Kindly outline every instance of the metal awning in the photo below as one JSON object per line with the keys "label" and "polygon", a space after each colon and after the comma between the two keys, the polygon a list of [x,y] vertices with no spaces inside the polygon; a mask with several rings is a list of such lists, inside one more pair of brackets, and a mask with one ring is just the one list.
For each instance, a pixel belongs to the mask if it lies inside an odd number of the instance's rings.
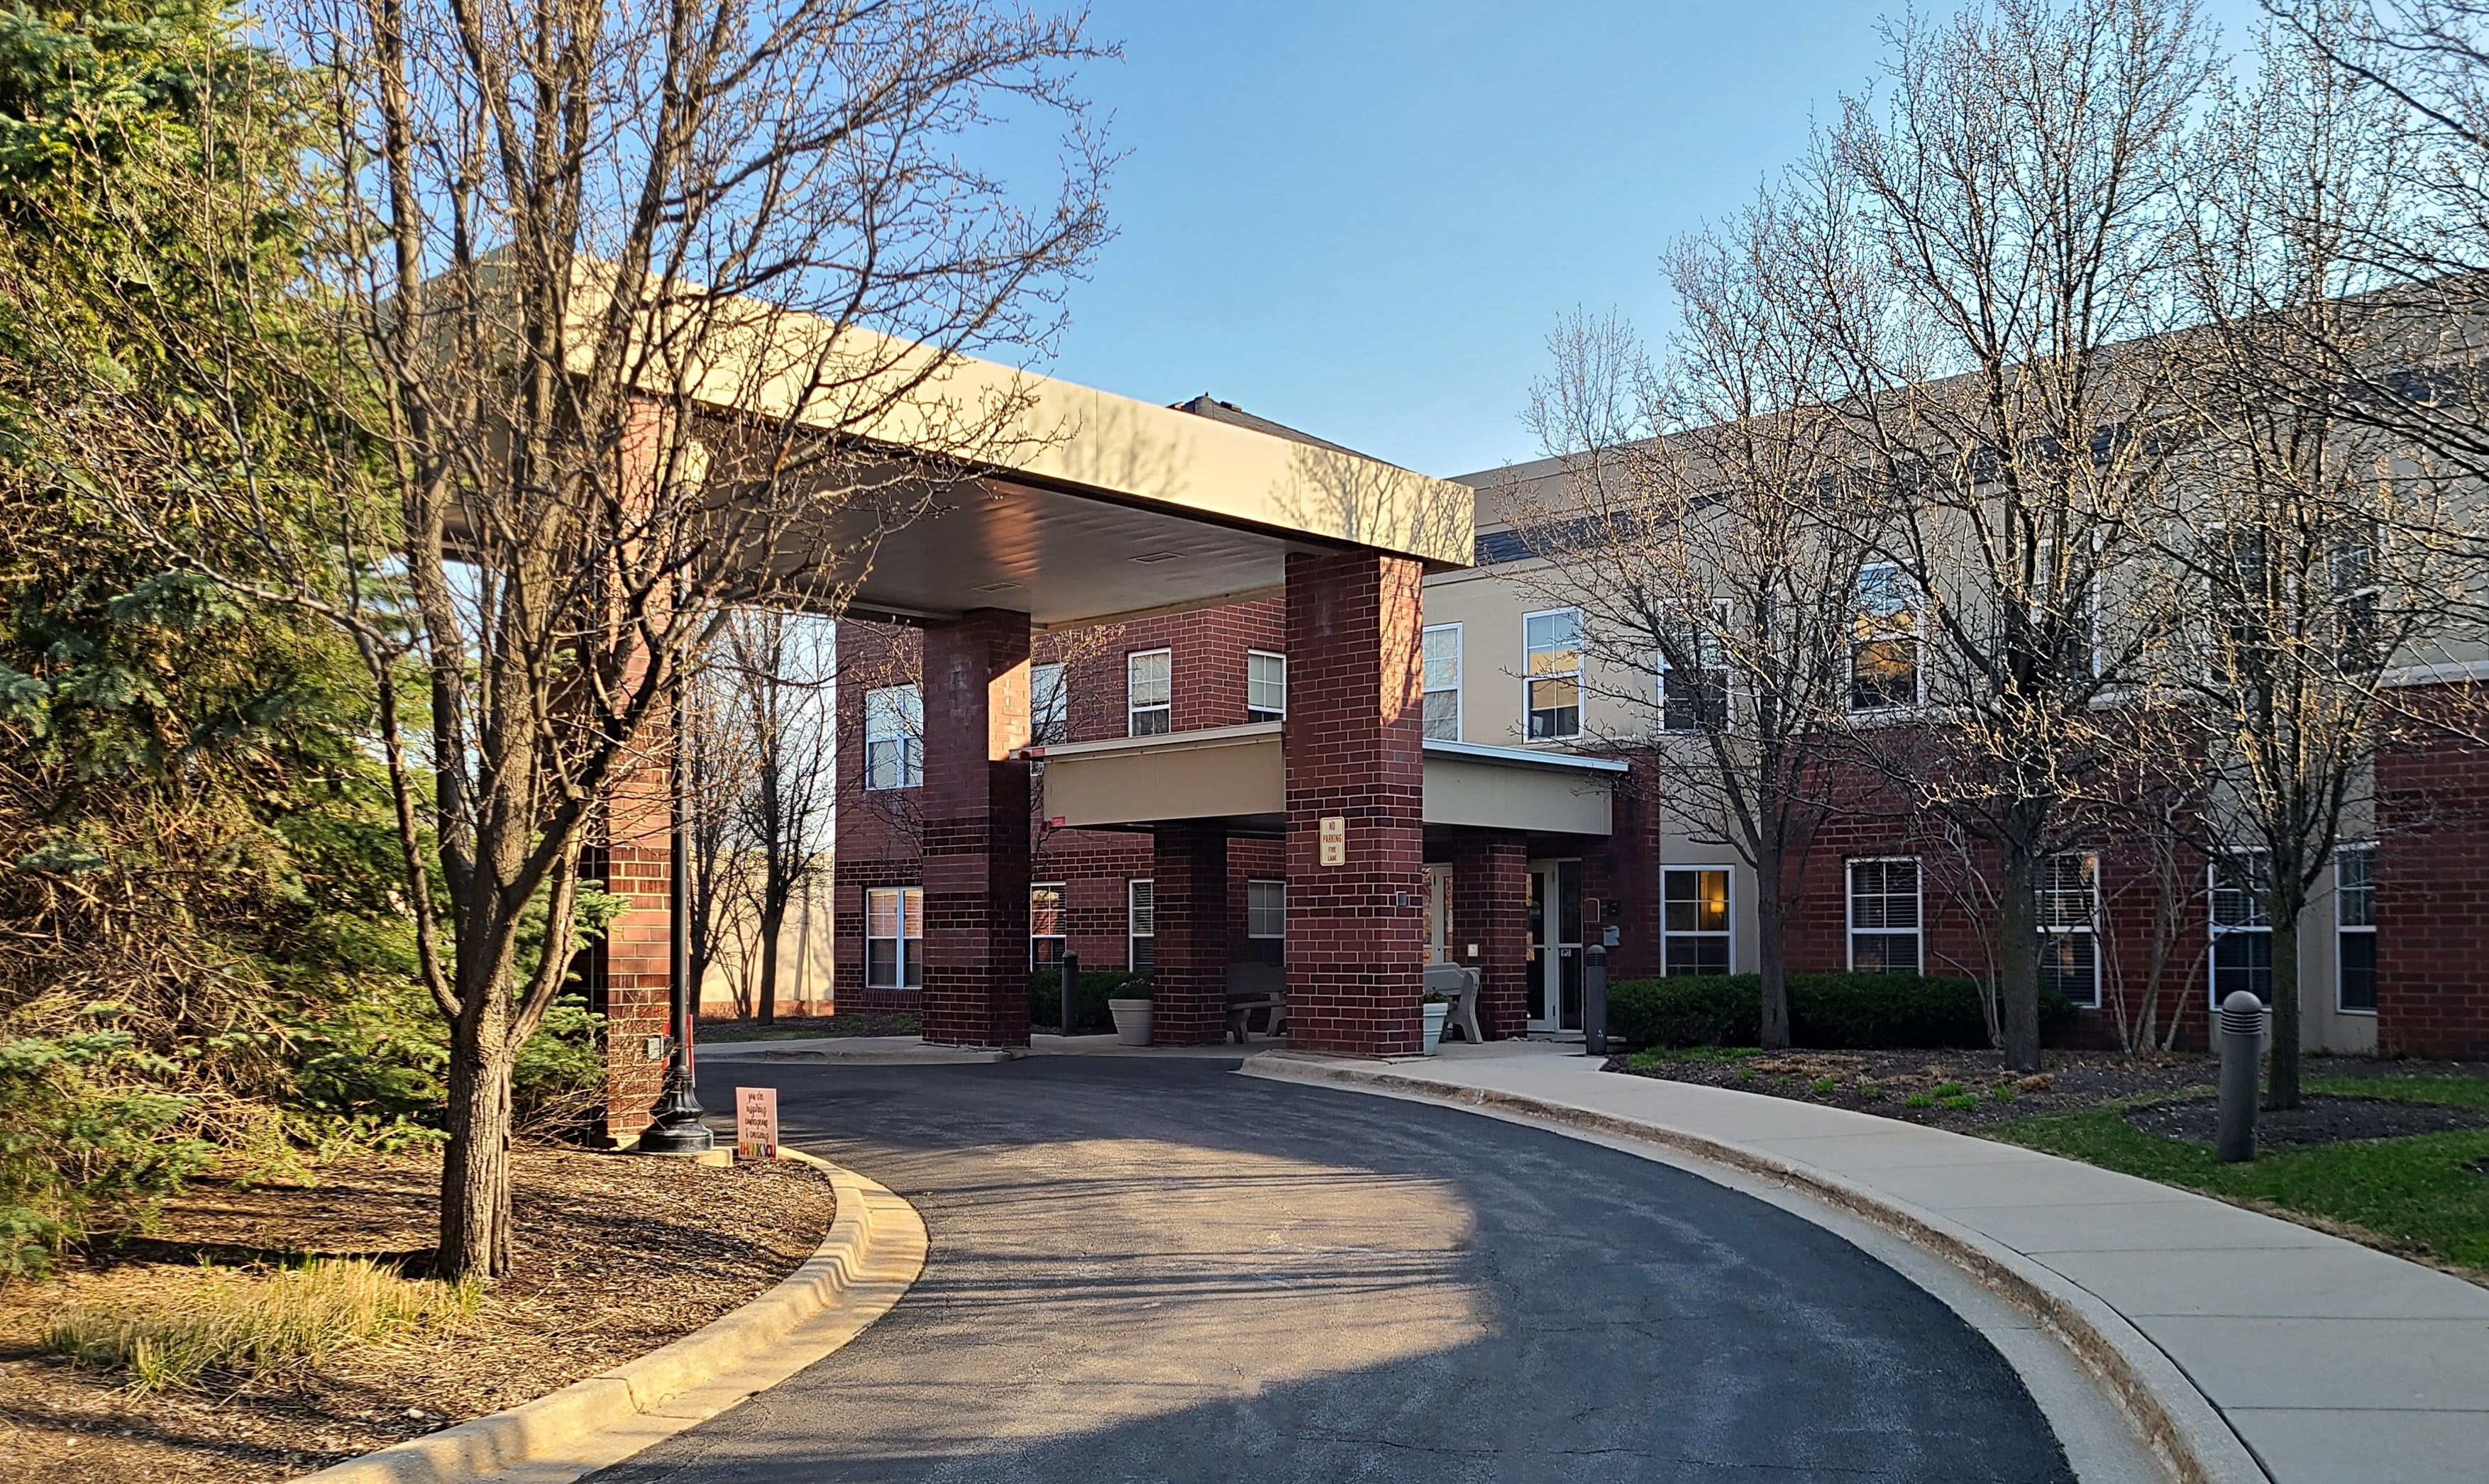
{"label": "metal awning", "polygon": [[[1143,828],[1161,822],[1203,819],[1222,820],[1236,834],[1278,835],[1286,824],[1285,761],[1282,723],[1264,723],[1179,733],[1028,748],[1027,756],[1044,763],[1044,797],[1047,825],[1060,828]],[[1429,740],[1423,743],[1423,821],[1427,827],[1490,829],[1537,836],[1604,837],[1612,831],[1614,786],[1629,767],[1624,761],[1555,752]]]}

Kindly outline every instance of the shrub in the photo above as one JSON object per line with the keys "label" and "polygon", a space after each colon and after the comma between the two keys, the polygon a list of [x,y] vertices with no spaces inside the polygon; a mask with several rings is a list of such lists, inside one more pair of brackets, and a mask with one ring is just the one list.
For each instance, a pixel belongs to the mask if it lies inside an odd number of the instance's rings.
{"label": "shrub", "polygon": [[[1083,968],[1079,975],[1078,1029],[1108,1029],[1113,1024],[1107,1003],[1110,999],[1150,999],[1153,982],[1147,971]],[[1061,1025],[1061,977],[1058,969],[1034,970],[1030,976],[1031,1024],[1042,1032]]]}
{"label": "shrub", "polygon": [[[293,1101],[316,1122],[342,1126],[363,1139],[384,1144],[435,1136],[446,1105],[447,1028],[422,987],[404,983],[349,999],[324,1019],[297,1027],[300,1059],[294,1072]],[[544,1021],[519,1053],[513,1076],[513,1110],[519,1131],[552,1136],[581,1128],[601,1107],[606,1086],[606,1060],[597,1036],[602,1023],[578,995],[562,995],[548,1011]]]}
{"label": "shrub", "polygon": [[[1788,977],[1793,1042],[1806,1046],[1840,1049],[1916,1047],[1982,1048],[1990,1044],[1977,985],[1964,977],[1840,973],[1791,973]],[[1759,1038],[1759,977],[1745,974],[1618,981],[1610,986],[1610,1033],[1637,1045],[1660,1047],[1754,1044]],[[2060,996],[2043,995],[2043,1022],[2072,1014],[2072,1008]]]}
{"label": "shrub", "polygon": [[128,1372],[132,1389],[143,1393],[194,1385],[205,1376],[264,1379],[300,1362],[315,1362],[344,1347],[471,1314],[480,1295],[476,1284],[410,1279],[364,1260],[319,1260],[263,1274],[203,1267],[197,1288],[175,1300],[126,1308],[81,1304],[71,1307],[52,1323],[46,1336],[47,1347],[83,1364],[113,1366]]}
{"label": "shrub", "polygon": [[99,1226],[145,1225],[163,1195],[213,1157],[213,1145],[181,1132],[191,1112],[190,1099],[159,1090],[172,1073],[158,1059],[134,1047],[129,1032],[99,1029],[54,1037],[20,1037],[0,1042],[0,1278],[45,1271],[53,1256]]}

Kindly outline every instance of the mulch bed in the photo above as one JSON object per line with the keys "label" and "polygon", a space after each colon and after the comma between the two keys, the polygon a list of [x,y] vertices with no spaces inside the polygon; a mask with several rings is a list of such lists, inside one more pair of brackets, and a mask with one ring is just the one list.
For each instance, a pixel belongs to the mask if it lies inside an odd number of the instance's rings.
{"label": "mulch bed", "polygon": [[702,1019],[696,1027],[696,1039],[701,1042],[732,1042],[758,1040],[827,1037],[872,1037],[917,1034],[922,1028],[917,1018],[903,1013],[848,1013],[820,1016],[781,1016],[766,1025],[755,1019]]}
{"label": "mulch bed", "polygon": [[[2388,1138],[2489,1127],[2489,1110],[2377,1099],[2304,1093],[2297,1109],[2259,1111],[2255,1127],[2256,1145],[2267,1150],[2308,1148],[2346,1141]],[[2144,1132],[2207,1145],[2216,1143],[2218,1108],[2217,1099],[2199,1099],[2145,1104],[2125,1110],[2126,1122]]]}
{"label": "mulch bed", "polygon": [[0,1286],[0,1481],[81,1484],[146,1479],[278,1480],[537,1396],[669,1343],[774,1285],[818,1246],[834,1216],[833,1186],[815,1169],[794,1163],[708,1168],[558,1147],[525,1147],[516,1153],[517,1271],[489,1289],[475,1313],[451,1327],[345,1351],[319,1367],[212,1392],[135,1397],[110,1373],[80,1369],[40,1349],[44,1324],[68,1301],[128,1299],[191,1282],[198,1262],[268,1262],[311,1253],[422,1263],[430,1254],[439,1171],[437,1156],[365,1158],[321,1171],[316,1187],[198,1183],[169,1206],[158,1231],[67,1265],[58,1282]]}
{"label": "mulch bed", "polygon": [[[2176,1055],[2131,1059],[2107,1052],[2049,1051],[2043,1054],[2043,1072],[2026,1077],[2008,1071],[1995,1051],[1893,1050],[1838,1052],[1795,1050],[1727,1060],[1682,1060],[1637,1067],[1621,1056],[1608,1061],[1607,1070],[1794,1099],[1961,1132],[2031,1116],[2079,1112],[2129,1099],[2147,1099],[2181,1108],[2215,1091],[2218,1063],[2203,1056]],[[2424,1074],[2482,1074],[2478,1064],[2427,1063],[2311,1055],[2303,1060],[2303,1078]],[[2418,1116],[2432,1120],[2450,1112],[2455,1120],[2399,1130],[2413,1132],[2489,1126],[2489,1119],[2456,1110],[2429,1108]],[[1907,1106],[1910,1094],[1932,1094],[1948,1082],[1961,1089],[1954,1103]],[[2268,1133],[2274,1114],[2259,1123],[2259,1139],[2268,1147],[2283,1147]],[[2377,1133],[2342,1133],[2337,1138],[2383,1137]],[[2382,1099],[2326,1099],[2375,1105]],[[1815,1090],[1825,1077],[1838,1079],[1825,1091]],[[2012,1088],[2011,1098],[1999,1097],[1998,1088]]]}
{"label": "mulch bed", "polygon": [[[1792,1050],[1728,1061],[1685,1060],[1642,1067],[1613,1057],[1607,1070],[1794,1099],[1960,1131],[2033,1115],[2080,1111],[2127,1098],[2174,1095],[2215,1083],[2217,1065],[2195,1056],[2131,1060],[2106,1053],[2047,1051],[2042,1073],[2026,1076],[2007,1070],[1998,1052],[1922,1050],[1828,1051]],[[1934,1094],[1949,1083],[1973,1099],[1972,1105],[1907,1106],[1911,1094]],[[1824,1078],[1837,1078],[1830,1090],[1815,1091]],[[2013,1089],[2010,1099],[1997,1097],[1998,1087]]]}

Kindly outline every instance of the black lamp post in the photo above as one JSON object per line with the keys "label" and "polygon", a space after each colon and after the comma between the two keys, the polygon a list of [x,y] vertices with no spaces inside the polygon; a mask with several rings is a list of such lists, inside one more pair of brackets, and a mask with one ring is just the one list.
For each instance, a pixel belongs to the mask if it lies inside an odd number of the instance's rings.
{"label": "black lamp post", "polygon": [[652,1125],[643,1132],[636,1149],[642,1154],[685,1156],[709,1153],[715,1143],[697,1097],[692,1048],[694,989],[687,983],[690,963],[687,900],[689,855],[683,752],[691,739],[681,673],[677,671],[672,683],[674,736],[670,760],[670,988],[668,1058],[662,1093],[652,1107]]}

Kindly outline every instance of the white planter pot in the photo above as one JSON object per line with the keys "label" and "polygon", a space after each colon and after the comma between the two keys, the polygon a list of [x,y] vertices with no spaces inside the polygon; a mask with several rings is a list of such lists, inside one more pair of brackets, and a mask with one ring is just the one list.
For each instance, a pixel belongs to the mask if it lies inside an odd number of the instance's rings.
{"label": "white planter pot", "polygon": [[1109,999],[1108,1004],[1120,1045],[1145,1046],[1151,1043],[1152,1022],[1152,1001],[1137,999]]}
{"label": "white planter pot", "polygon": [[1447,1003],[1434,1002],[1422,1004],[1421,1047],[1422,1054],[1431,1056],[1437,1053],[1451,1006]]}

